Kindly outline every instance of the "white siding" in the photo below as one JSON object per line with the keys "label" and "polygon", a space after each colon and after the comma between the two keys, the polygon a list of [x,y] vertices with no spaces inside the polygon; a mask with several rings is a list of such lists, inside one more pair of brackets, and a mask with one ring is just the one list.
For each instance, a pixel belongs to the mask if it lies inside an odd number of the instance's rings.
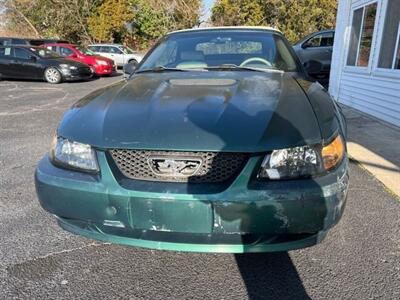
{"label": "white siding", "polygon": [[330,92],[333,97],[340,102],[398,126],[400,127],[400,70],[387,72],[377,69],[380,46],[386,8],[387,0],[378,0],[378,6],[375,36],[372,47],[372,58],[370,64],[370,68],[367,70],[346,67],[347,51],[352,12],[352,8],[372,2],[365,0],[340,0],[339,4],[332,62]]}
{"label": "white siding", "polygon": [[345,58],[345,51],[347,48],[348,43],[347,42],[348,38],[347,37],[348,33],[347,33],[349,26],[348,26],[350,15],[350,1],[346,1],[340,0],[338,6],[337,18],[336,23],[335,34],[331,68],[330,81],[329,90],[332,96],[336,99],[338,99],[339,88],[341,77],[342,69],[344,66]]}

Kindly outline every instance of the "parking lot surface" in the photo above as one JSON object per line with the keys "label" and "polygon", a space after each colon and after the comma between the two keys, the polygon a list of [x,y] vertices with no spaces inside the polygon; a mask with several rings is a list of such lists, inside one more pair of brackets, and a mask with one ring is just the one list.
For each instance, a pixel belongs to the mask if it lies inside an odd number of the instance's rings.
{"label": "parking lot surface", "polygon": [[400,202],[383,188],[381,184],[356,164],[351,163],[351,181],[346,209],[342,220],[328,235],[323,243],[311,248],[285,253],[241,255],[184,253],[159,251],[105,244],[69,234],[58,227],[52,217],[39,207],[34,188],[33,173],[37,162],[49,148],[52,136],[63,113],[71,104],[89,92],[123,78],[120,76],[84,82],[51,85],[41,82],[13,81],[0,81],[0,299],[205,299],[373,299],[400,299]]}

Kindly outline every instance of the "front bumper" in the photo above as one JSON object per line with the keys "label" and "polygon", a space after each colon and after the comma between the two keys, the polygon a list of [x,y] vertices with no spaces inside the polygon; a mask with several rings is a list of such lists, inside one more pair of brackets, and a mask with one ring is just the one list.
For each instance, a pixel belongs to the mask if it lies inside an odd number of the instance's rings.
{"label": "front bumper", "polygon": [[91,79],[93,76],[93,74],[88,75],[84,74],[77,74],[79,75],[74,75],[64,76],[63,80],[64,79],[66,81],[72,81],[87,80]]}
{"label": "front bumper", "polygon": [[63,80],[68,81],[87,80],[92,78],[93,77],[93,73],[91,69],[88,69],[91,71],[81,70],[61,70],[62,76],[63,76]]}
{"label": "front bumper", "polygon": [[117,68],[115,64],[110,64],[106,65],[95,65],[93,68],[96,75],[111,75],[117,72]]}
{"label": "front bumper", "polygon": [[259,182],[252,180],[252,173],[262,158],[256,156],[251,158],[241,173],[229,187],[219,192],[191,190],[189,186],[166,184],[160,189],[160,184],[147,184],[139,181],[130,186],[122,182],[113,169],[105,152],[97,151],[101,175],[93,175],[62,169],[54,166],[46,155],[40,162],[35,173],[35,181],[39,200],[44,209],[57,216],[60,225],[68,231],[91,238],[116,243],[157,249],[189,251],[242,253],[249,252],[285,251],[315,245],[323,239],[327,231],[339,221],[345,205],[348,183],[347,160],[335,171],[323,177],[305,180]]}

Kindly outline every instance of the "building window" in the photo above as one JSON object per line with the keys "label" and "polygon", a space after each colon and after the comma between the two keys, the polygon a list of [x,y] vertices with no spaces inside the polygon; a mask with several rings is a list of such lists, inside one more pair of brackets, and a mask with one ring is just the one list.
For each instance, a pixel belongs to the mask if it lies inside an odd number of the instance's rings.
{"label": "building window", "polygon": [[352,66],[368,67],[370,59],[372,41],[374,32],[376,15],[377,9],[377,4],[376,2],[357,9],[353,11],[353,19],[352,23],[350,40],[349,51],[347,61],[347,65]]}
{"label": "building window", "polygon": [[400,12],[400,0],[389,0],[386,13],[384,28],[381,45],[378,67],[388,69],[400,69]]}

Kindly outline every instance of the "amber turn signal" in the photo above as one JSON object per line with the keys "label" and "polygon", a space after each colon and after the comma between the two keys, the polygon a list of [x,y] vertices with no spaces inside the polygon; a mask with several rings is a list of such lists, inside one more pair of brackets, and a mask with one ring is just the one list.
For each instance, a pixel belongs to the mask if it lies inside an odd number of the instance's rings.
{"label": "amber turn signal", "polygon": [[325,170],[329,170],[332,169],[341,162],[344,156],[345,152],[345,147],[342,139],[339,134],[332,142],[327,145],[323,147],[321,152],[322,156],[323,163]]}

